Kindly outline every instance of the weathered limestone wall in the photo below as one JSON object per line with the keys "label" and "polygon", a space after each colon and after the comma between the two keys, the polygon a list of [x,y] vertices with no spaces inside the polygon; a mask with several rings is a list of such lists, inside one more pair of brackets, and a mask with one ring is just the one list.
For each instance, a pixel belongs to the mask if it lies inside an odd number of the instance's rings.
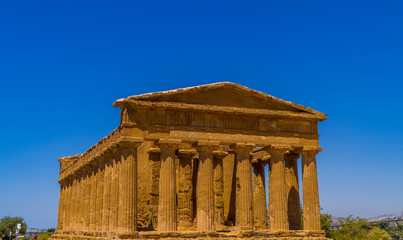
{"label": "weathered limestone wall", "polygon": [[197,154],[196,150],[192,149],[179,149],[178,153],[180,161],[179,169],[179,177],[177,177],[179,183],[178,198],[178,225],[179,230],[194,230],[193,225],[193,218],[194,220],[193,211],[193,185],[192,181],[193,173],[192,158]]}
{"label": "weathered limestone wall", "polygon": [[151,190],[151,201],[150,205],[151,223],[152,224],[151,229],[153,230],[157,230],[158,228],[158,214],[159,196],[159,192],[160,170],[160,149],[156,147],[151,147],[149,151],[149,158],[151,162],[152,166],[152,174],[151,179],[152,177]]}
{"label": "weathered limestone wall", "polygon": [[220,150],[218,150],[213,152],[214,159],[213,163],[214,173],[214,191],[215,211],[215,215],[214,219],[216,227],[217,230],[223,228],[225,223],[224,212],[224,189],[223,166],[223,159],[227,154],[227,152]]}
{"label": "weathered limestone wall", "polygon": [[152,197],[152,193],[153,173],[152,175],[153,167],[153,162],[149,160],[149,154],[148,152],[151,147],[152,142],[146,141],[141,144],[137,150],[138,164],[138,198],[137,207],[138,205],[137,214],[137,226],[139,230],[152,230],[152,212],[151,207]]}

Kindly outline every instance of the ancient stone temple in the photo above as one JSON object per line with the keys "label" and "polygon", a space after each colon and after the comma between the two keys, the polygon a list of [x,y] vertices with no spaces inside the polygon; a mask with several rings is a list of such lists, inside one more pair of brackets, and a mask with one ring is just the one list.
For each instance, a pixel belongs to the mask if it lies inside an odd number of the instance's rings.
{"label": "ancient stone temple", "polygon": [[[168,91],[139,95],[117,100],[113,105],[121,109],[121,121],[118,127],[83,154],[60,158],[60,194],[57,231],[52,239],[199,239],[204,238],[219,239],[251,238],[268,239],[325,239],[325,233],[321,230],[316,156],[321,149],[318,143],[318,122],[326,119],[326,115],[303,106],[288,102],[234,83],[224,82]],[[303,199],[303,222],[302,224],[300,203]],[[298,169],[298,158],[302,160],[302,169]],[[302,173],[302,184],[297,178]]]}

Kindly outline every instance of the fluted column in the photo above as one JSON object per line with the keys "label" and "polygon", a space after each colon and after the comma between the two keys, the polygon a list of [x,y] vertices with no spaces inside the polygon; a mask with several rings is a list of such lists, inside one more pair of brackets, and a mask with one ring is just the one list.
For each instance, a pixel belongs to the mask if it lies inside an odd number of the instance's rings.
{"label": "fluted column", "polygon": [[90,220],[90,226],[89,230],[93,232],[96,231],[96,200],[97,186],[96,175],[97,171],[96,167],[92,164],[91,167],[92,171],[91,172],[90,180],[91,184],[91,191],[89,196],[88,196],[90,199],[90,210],[89,214]]}
{"label": "fluted column", "polygon": [[100,159],[98,159],[99,162],[97,167],[96,180],[96,192],[95,213],[95,222],[96,220],[95,226],[95,230],[97,231],[101,231],[102,227],[100,223],[102,223],[102,219],[103,199],[103,186],[104,174],[104,170],[105,162]]}
{"label": "fluted column", "polygon": [[161,139],[158,144],[160,148],[161,152],[160,184],[159,185],[159,198],[158,221],[158,231],[177,231],[177,217],[176,194],[176,171],[175,156],[175,152],[178,147],[179,142],[174,140],[169,140]]}
{"label": "fluted column", "polygon": [[222,229],[223,228],[225,223],[224,212],[224,192],[223,169],[223,159],[228,153],[225,151],[219,150],[213,151],[213,153],[214,161],[213,159],[214,177],[214,193],[215,211],[215,215],[214,219],[216,228],[216,230]]}
{"label": "fluted column", "polygon": [[302,170],[303,192],[303,208],[304,226],[304,230],[321,230],[320,215],[319,197],[318,186],[317,172],[316,161],[316,154],[323,149],[319,148],[320,147],[305,148],[301,151],[302,161]]}
{"label": "fluted column", "polygon": [[121,150],[121,161],[119,181],[119,202],[118,227],[118,232],[123,233],[131,233],[137,231],[137,148],[141,143],[140,139],[139,142],[132,141],[120,142],[119,146]]}
{"label": "fluted column", "polygon": [[285,178],[284,155],[290,148],[289,146],[277,145],[273,145],[267,150],[271,156],[269,163],[269,212],[270,230],[288,230],[289,224],[288,225],[287,202],[286,183]]}
{"label": "fluted column", "polygon": [[112,157],[111,168],[111,193],[110,200],[111,214],[109,226],[110,231],[115,232],[117,232],[118,221],[119,191],[119,184],[120,162],[120,151],[117,151],[119,150],[115,148],[111,150],[113,155]]}
{"label": "fluted column", "polygon": [[152,176],[151,197],[151,221],[153,229],[153,230],[157,230],[158,228],[158,213],[159,199],[160,169],[161,161],[160,149],[155,147],[153,147],[148,151],[149,155],[149,158],[151,162],[152,166]]}
{"label": "fluted column", "polygon": [[57,231],[59,231],[63,230],[63,222],[64,218],[63,214],[64,206],[64,184],[62,183],[60,183],[60,192],[59,197],[58,214]]}
{"label": "fluted column", "polygon": [[236,206],[235,202],[236,198],[236,171],[235,154],[233,150],[229,150],[227,156],[223,160],[224,187],[224,215],[226,223],[224,224],[231,226],[235,225]]}
{"label": "fluted column", "polygon": [[61,208],[61,225],[60,230],[65,230],[66,228],[66,195],[66,190],[67,188],[66,181],[63,181],[61,184],[62,188],[61,197],[62,195]]}
{"label": "fluted column", "polygon": [[107,151],[104,156],[105,160],[104,181],[103,188],[104,186],[103,193],[103,199],[102,220],[102,230],[105,231],[110,231],[109,226],[111,215],[110,202],[111,204],[111,176],[113,157],[114,157],[112,151]]}
{"label": "fluted column", "polygon": [[267,163],[266,161],[257,161],[253,163],[254,181],[253,202],[254,224],[254,228],[259,229],[267,229],[267,209],[266,202],[265,175],[264,168]]}
{"label": "fluted column", "polygon": [[84,197],[83,192],[83,179],[82,175],[83,173],[83,169],[80,169],[77,173],[77,179],[78,177],[77,184],[77,205],[75,209],[76,213],[76,219],[77,217],[76,225],[77,223],[75,230],[83,231],[83,227],[82,216],[83,218],[82,211]]}
{"label": "fluted column", "polygon": [[298,173],[298,165],[297,161],[300,155],[293,152],[291,152],[285,155],[285,175],[286,179],[287,199],[288,216],[289,224],[289,230],[301,230],[301,219],[300,198],[299,192]]}
{"label": "fluted column", "polygon": [[77,220],[76,216],[77,214],[76,210],[77,204],[77,199],[78,201],[77,194],[77,185],[78,185],[77,181],[76,172],[73,177],[74,178],[72,182],[72,200],[71,213],[70,211],[71,217],[71,222],[70,226],[71,230],[76,230]]}
{"label": "fluted column", "polygon": [[91,207],[90,202],[91,202],[90,198],[91,190],[91,183],[90,179],[91,173],[92,172],[90,167],[87,164],[86,168],[85,179],[85,198],[84,219],[84,230],[89,231],[90,229],[90,211]]}
{"label": "fluted column", "polygon": [[189,230],[193,229],[193,208],[192,193],[193,195],[192,178],[193,173],[192,170],[192,160],[193,156],[197,153],[195,149],[178,149],[178,156],[180,159],[179,181],[178,202],[178,220],[179,225],[178,227],[180,231],[185,230]]}
{"label": "fluted column", "polygon": [[236,189],[236,226],[238,226],[242,229],[253,229],[253,196],[252,175],[252,171],[251,158],[250,154],[254,147],[254,144],[236,144],[232,146],[232,147],[235,152],[236,156],[236,180],[237,184]]}
{"label": "fluted column", "polygon": [[215,231],[214,216],[214,187],[213,180],[214,182],[213,169],[213,152],[219,145],[218,143],[208,142],[199,142],[197,148],[199,155],[199,161],[197,181],[196,191],[197,203],[197,231]]}
{"label": "fluted column", "polygon": [[71,199],[72,201],[71,194],[71,189],[72,183],[71,179],[66,179],[66,193],[65,210],[65,230],[70,230],[70,226],[71,212]]}

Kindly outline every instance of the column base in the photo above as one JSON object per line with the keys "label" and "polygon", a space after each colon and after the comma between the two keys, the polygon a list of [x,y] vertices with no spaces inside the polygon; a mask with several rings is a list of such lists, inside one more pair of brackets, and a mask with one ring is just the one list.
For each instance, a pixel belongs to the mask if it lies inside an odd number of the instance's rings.
{"label": "column base", "polygon": [[325,237],[325,232],[321,230],[315,231],[294,230],[286,231],[259,230],[251,231],[231,231],[229,230],[224,232],[219,232],[215,231],[211,232],[187,231],[165,232],[151,231],[128,233],[98,232],[89,232],[71,231],[57,232],[50,238],[53,240],[100,240],[119,239],[136,240],[140,239],[145,240],[154,240],[158,239],[177,240],[206,239],[223,239],[227,240],[246,239],[259,239],[264,240],[268,239],[272,240],[276,239],[283,240],[331,240]]}

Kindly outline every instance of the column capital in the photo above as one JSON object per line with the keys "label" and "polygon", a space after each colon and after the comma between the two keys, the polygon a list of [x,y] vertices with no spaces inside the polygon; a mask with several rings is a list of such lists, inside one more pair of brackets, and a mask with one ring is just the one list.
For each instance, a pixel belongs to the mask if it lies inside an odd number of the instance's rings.
{"label": "column capital", "polygon": [[270,145],[264,148],[270,155],[276,154],[280,154],[284,155],[287,151],[291,150],[291,146],[290,145],[282,144],[272,144],[274,145]]}
{"label": "column capital", "polygon": [[295,151],[303,156],[316,156],[319,152],[323,150],[323,148],[314,146],[306,146],[299,148],[295,149]]}
{"label": "column capital", "polygon": [[291,160],[296,160],[300,157],[298,152],[292,151],[288,151],[284,156],[284,158],[286,161]]}
{"label": "column capital", "polygon": [[177,153],[177,154],[179,157],[180,158],[191,158],[198,153],[197,152],[195,149],[179,149]]}
{"label": "column capital", "polygon": [[161,152],[160,148],[156,147],[151,147],[148,151],[149,154],[160,154]]}
{"label": "column capital", "polygon": [[255,145],[251,143],[237,143],[232,145],[231,144],[231,148],[236,152],[234,153],[248,153],[252,152],[252,151],[255,147]]}
{"label": "column capital", "polygon": [[213,151],[213,154],[214,158],[221,159],[222,159],[229,154],[228,153],[228,152],[221,150],[217,150]]}
{"label": "column capital", "polygon": [[212,151],[216,150],[219,146],[219,142],[213,141],[198,141],[196,146],[195,146],[198,151]]}
{"label": "column capital", "polygon": [[161,138],[154,144],[157,146],[161,149],[161,148],[165,149],[176,150],[182,142],[181,140],[177,139],[167,139]]}
{"label": "column capital", "polygon": [[144,142],[144,139],[140,137],[120,137],[118,140],[117,144],[121,147],[136,148],[142,143]]}
{"label": "column capital", "polygon": [[263,157],[262,156],[261,161],[264,162],[268,163],[271,158],[271,156],[269,155],[267,155]]}
{"label": "column capital", "polygon": [[113,151],[114,148],[107,148],[104,152],[103,157],[104,155],[104,159],[105,157],[107,161],[109,158],[113,158],[114,156],[114,151],[113,153],[114,149]]}

